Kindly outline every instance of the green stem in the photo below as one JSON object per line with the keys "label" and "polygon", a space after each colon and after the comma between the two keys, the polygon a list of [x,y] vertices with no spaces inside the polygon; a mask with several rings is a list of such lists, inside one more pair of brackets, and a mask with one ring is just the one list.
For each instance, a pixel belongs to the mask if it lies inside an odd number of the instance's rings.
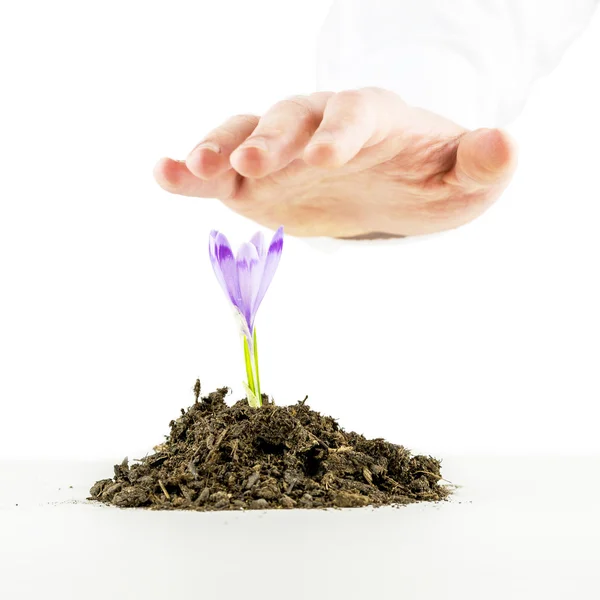
{"label": "green stem", "polygon": [[256,393],[253,374],[251,358],[248,342],[247,338],[244,335],[244,354],[246,370],[248,381],[248,386],[253,393]]}
{"label": "green stem", "polygon": [[253,334],[253,341],[254,361],[256,376],[256,392],[259,402],[259,406],[262,406],[262,398],[261,391],[259,369],[257,340],[256,329],[255,327]]}

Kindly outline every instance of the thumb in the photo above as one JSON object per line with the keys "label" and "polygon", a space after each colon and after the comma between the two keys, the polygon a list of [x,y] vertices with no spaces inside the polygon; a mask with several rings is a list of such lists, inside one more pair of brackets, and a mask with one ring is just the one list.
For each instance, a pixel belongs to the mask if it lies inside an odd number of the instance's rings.
{"label": "thumb", "polygon": [[458,145],[454,175],[459,183],[468,187],[473,187],[493,185],[509,179],[515,170],[517,162],[517,146],[513,139],[504,131],[497,129],[479,129],[467,133],[460,140]]}

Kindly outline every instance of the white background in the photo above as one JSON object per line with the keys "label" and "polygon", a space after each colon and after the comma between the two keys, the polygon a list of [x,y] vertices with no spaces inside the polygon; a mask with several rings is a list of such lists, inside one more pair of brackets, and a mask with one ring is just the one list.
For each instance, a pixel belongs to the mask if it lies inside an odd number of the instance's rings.
{"label": "white background", "polygon": [[[210,129],[233,113],[261,112],[281,97],[314,90],[316,36],[329,5],[319,0],[294,4],[274,1],[70,2],[7,2],[0,11],[0,49],[3,89],[0,101],[0,457],[121,458],[160,443],[169,420],[192,401],[192,383],[200,376],[207,391],[226,384],[241,398],[243,369],[239,343],[229,309],[211,271],[206,252],[208,230],[220,228],[238,243],[256,228],[213,201],[170,196],[153,183],[152,166],[163,155],[182,157]],[[596,412],[600,399],[598,258],[600,98],[600,18],[598,14],[588,30],[570,50],[557,70],[537,85],[523,114],[511,129],[521,145],[520,173],[500,204],[473,225],[435,238],[377,247],[351,247],[332,256],[287,238],[284,259],[258,316],[263,387],[282,405],[309,395],[312,407],[337,417],[346,428],[389,439],[425,453],[579,453],[600,451]]]}
{"label": "white background", "polygon": [[[467,457],[449,459],[444,464],[444,475],[462,484],[449,502],[415,504],[400,508],[321,510],[218,511],[214,512],[126,510],[80,502],[88,493],[90,482],[107,475],[108,462],[18,461],[0,463],[3,484],[0,488],[0,565],[3,591],[9,600],[105,600],[108,586],[111,600],[157,600],[194,597],[193,591],[202,585],[202,597],[228,600],[240,597],[250,600],[265,598],[255,562],[237,557],[269,556],[269,588],[285,590],[285,600],[308,600],[318,588],[321,597],[361,600],[365,598],[409,598],[413,600],[526,600],[542,598],[546,600],[597,600],[600,581],[600,520],[597,507],[600,479],[589,475],[600,470],[600,457]],[[562,487],[564,473],[575,485]],[[585,482],[584,497],[578,496],[580,482]],[[103,585],[92,584],[102,576]]]}

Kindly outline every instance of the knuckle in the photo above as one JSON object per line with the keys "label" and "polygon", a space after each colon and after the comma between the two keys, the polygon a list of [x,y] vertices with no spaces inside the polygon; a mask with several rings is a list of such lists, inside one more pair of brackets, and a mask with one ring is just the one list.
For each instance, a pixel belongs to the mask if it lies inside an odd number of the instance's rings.
{"label": "knuckle", "polygon": [[276,105],[276,108],[287,112],[288,111],[301,114],[302,118],[311,119],[314,115],[314,111],[309,99],[305,96],[292,96],[283,100]]}
{"label": "knuckle", "polygon": [[209,133],[203,141],[206,142],[235,142],[242,130],[247,134],[247,129],[254,129],[258,123],[258,117],[254,115],[246,114],[236,115],[230,118],[218,128]]}
{"label": "knuckle", "polygon": [[239,114],[231,118],[229,122],[234,126],[245,125],[255,126],[258,124],[259,118],[258,116],[251,114]]}
{"label": "knuckle", "polygon": [[379,87],[375,86],[368,86],[360,89],[361,92],[365,95],[371,97],[382,97],[384,98],[394,94],[390,91],[384,88]]}
{"label": "knuckle", "polygon": [[350,106],[355,106],[360,107],[365,105],[367,101],[367,94],[362,90],[345,90],[337,93],[335,98],[338,103],[343,104]]}
{"label": "knuckle", "polygon": [[285,134],[286,130],[284,127],[278,127],[274,125],[270,124],[260,124],[257,128],[253,133],[251,137],[252,138],[258,137],[263,138],[279,138]]}
{"label": "knuckle", "polygon": [[372,110],[372,106],[369,95],[359,90],[350,90],[340,92],[333,98],[333,107],[336,118],[344,122],[353,122],[364,119],[371,116]]}
{"label": "knuckle", "polygon": [[233,126],[225,124],[210,133],[203,139],[201,143],[212,143],[219,144],[231,142],[236,136],[236,130]]}
{"label": "knuckle", "polygon": [[308,97],[311,102],[319,102],[323,100],[329,100],[331,97],[335,96],[336,92],[330,91],[317,91],[319,92],[314,92]]}

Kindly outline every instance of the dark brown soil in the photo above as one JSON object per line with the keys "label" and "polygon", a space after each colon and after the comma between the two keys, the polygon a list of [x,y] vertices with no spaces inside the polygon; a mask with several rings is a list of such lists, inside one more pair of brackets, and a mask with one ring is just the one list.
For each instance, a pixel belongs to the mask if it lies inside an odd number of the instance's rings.
{"label": "dark brown soil", "polygon": [[145,507],[155,509],[223,510],[250,509],[352,507],[404,504],[420,501],[440,501],[450,494],[449,488],[441,485],[440,461],[431,457],[413,455],[405,448],[380,439],[368,440],[356,433],[346,433],[333,418],[322,416],[303,402],[283,408],[270,403],[258,409],[251,408],[244,399],[230,407],[224,402],[229,389],[222,388],[201,399],[196,382],[196,403],[170,424],[171,431],[165,442],[155,448],[155,453],[129,466],[127,459],[114,468],[114,478],[99,481],[90,489],[91,499],[123,507]]}

